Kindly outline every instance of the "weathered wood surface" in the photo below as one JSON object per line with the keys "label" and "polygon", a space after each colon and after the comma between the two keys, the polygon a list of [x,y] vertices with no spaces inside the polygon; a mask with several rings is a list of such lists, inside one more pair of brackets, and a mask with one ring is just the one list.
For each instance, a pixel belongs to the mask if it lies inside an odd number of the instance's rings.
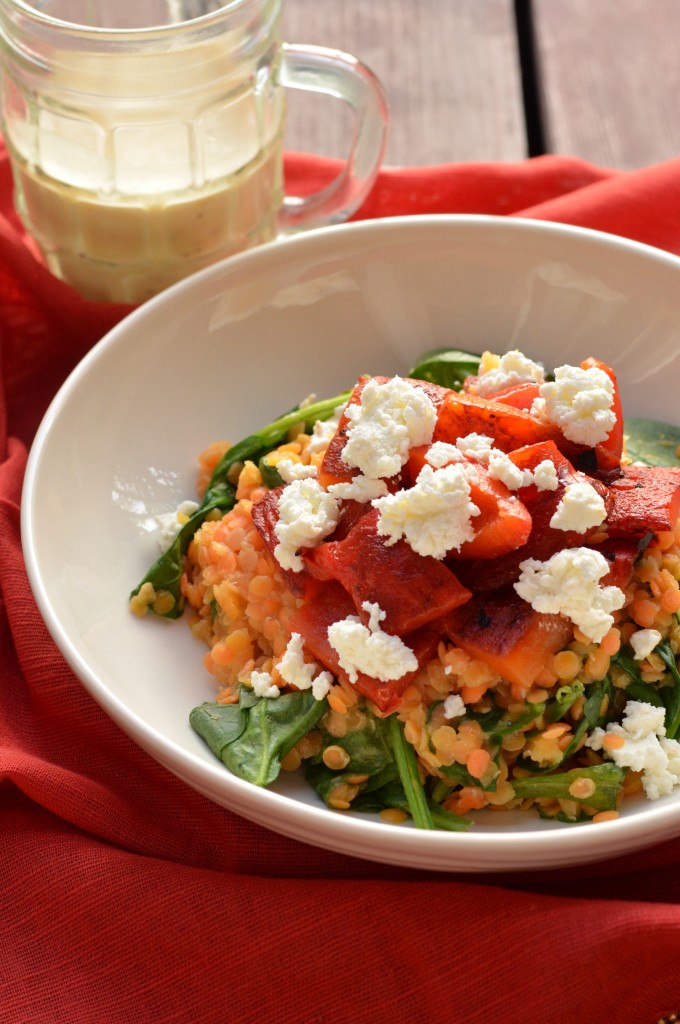
{"label": "weathered wood surface", "polygon": [[626,170],[641,167],[680,155],[680,2],[676,0],[533,0],[533,13],[536,50],[540,76],[547,150],[554,152],[578,156],[598,164]]}
{"label": "weathered wood surface", "polygon": [[[391,165],[422,165],[467,161],[508,161],[522,159],[527,155],[520,75],[512,0],[284,0],[284,35],[287,41],[328,46],[354,54],[376,73],[384,85],[390,105],[390,130],[385,162]],[[297,92],[290,92],[287,147],[330,155],[346,154],[350,118],[343,104]]]}
{"label": "weathered wood surface", "polygon": [[[620,169],[634,169],[680,155],[680,0],[285,0],[284,27],[287,40],[343,48],[368,64],[383,81],[391,106],[391,128],[385,163],[393,165],[425,165],[445,162],[518,160],[538,151],[562,153]],[[287,146],[340,156],[346,153],[350,119],[344,105],[308,95],[291,93]],[[532,20],[538,95],[542,117],[539,144],[530,117],[528,131],[524,114],[519,41],[515,15]]]}

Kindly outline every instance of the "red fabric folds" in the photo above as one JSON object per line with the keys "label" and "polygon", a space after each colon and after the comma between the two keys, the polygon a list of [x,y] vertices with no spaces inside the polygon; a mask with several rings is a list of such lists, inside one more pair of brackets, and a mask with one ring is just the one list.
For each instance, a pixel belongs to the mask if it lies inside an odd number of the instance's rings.
{"label": "red fabric folds", "polygon": [[[0,1020],[9,1024],[116,1024],[124,1022],[200,1024],[316,1024],[332,1020],[377,1024],[405,1022],[484,1024],[494,1019],[571,1024],[600,1019],[616,1024],[650,1024],[680,1008],[676,965],[680,956],[680,840],[606,863],[548,872],[491,876],[435,875],[372,864],[314,849],[264,830],[211,803],[158,766],[111,722],[80,686],[50,639],[28,587],[20,543],[19,506],[26,451],[48,403],[74,364],[128,309],[87,303],[49,275],[35,258],[13,211],[8,163],[0,154],[0,918]],[[568,157],[544,157],[517,164],[384,169],[359,216],[364,218],[444,212],[463,212],[538,217],[610,231],[680,253],[680,159],[629,174],[598,168]],[[334,162],[289,153],[286,169],[290,192],[313,189],[335,173]]]}

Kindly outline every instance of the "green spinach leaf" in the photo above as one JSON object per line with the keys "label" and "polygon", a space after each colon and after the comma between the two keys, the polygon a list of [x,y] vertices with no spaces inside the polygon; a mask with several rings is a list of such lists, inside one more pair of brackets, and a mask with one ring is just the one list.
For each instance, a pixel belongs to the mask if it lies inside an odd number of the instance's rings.
{"label": "green spinach leaf", "polygon": [[408,377],[433,383],[456,390],[460,390],[466,377],[478,374],[481,357],[471,353],[454,349],[438,349],[424,353],[417,362],[408,372]]}
{"label": "green spinach leaf", "polygon": [[[400,779],[396,779],[377,790],[361,793],[352,803],[352,810],[369,813],[377,813],[384,809],[397,809],[409,814],[411,813],[410,804]],[[428,812],[434,828],[438,830],[461,832],[469,829],[472,824],[471,820],[458,815],[443,808],[431,801],[427,801]]]}
{"label": "green spinach leaf", "polygon": [[552,775],[532,776],[511,780],[515,795],[523,799],[532,798],[579,800],[569,792],[572,783],[580,778],[586,778],[595,783],[595,789],[593,793],[580,801],[601,810],[615,809],[617,797],[626,773],[624,769],[610,762],[590,767],[578,768]]}
{"label": "green spinach leaf", "polygon": [[671,674],[673,681],[671,687],[664,687],[661,693],[666,709],[665,723],[666,735],[670,740],[676,738],[680,723],[680,674],[677,667],[676,658],[668,641],[663,641],[656,646],[655,651],[665,663]]}
{"label": "green spinach leaf", "polygon": [[248,689],[242,688],[239,705],[204,704],[190,713],[190,724],[232,773],[258,786],[268,786],[279,776],[280,761],[305,734],[313,728],[328,709],[327,700],[317,701],[309,690],[284,694],[274,699],[255,697]]}
{"label": "green spinach leaf", "polygon": [[612,662],[629,675],[630,683],[625,687],[625,692],[629,699],[639,700],[660,707],[664,705],[661,695],[658,689],[650,684],[644,682],[641,677],[637,666],[633,658],[621,650],[612,657]]}
{"label": "green spinach leaf", "polygon": [[658,421],[633,417],[628,417],[625,422],[626,450],[628,457],[634,462],[639,462],[652,466],[680,467],[677,451],[680,444],[680,428]]}
{"label": "green spinach leaf", "polygon": [[434,829],[434,825],[430,809],[420,777],[416,752],[405,738],[403,727],[395,713],[389,717],[392,747],[400,778],[406,798],[409,811],[416,827],[424,829]]}
{"label": "green spinach leaf", "polygon": [[390,736],[390,727],[388,719],[380,719],[367,712],[362,728],[349,731],[341,738],[335,737],[325,729],[322,722],[320,728],[323,740],[323,748],[313,760],[315,764],[322,761],[324,750],[330,746],[338,746],[345,750],[350,759],[346,769],[349,774],[366,774],[373,777],[394,761]]}

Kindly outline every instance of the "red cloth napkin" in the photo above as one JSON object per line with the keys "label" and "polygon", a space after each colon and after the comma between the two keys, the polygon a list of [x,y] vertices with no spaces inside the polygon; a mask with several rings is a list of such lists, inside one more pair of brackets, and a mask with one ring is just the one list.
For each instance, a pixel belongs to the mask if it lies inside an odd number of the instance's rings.
{"label": "red cloth napkin", "polygon": [[[323,852],[268,832],[210,803],[151,760],[104,715],[68,669],[46,631],[28,588],[20,544],[18,507],[27,446],[52,394],[83,354],[127,310],[87,303],[49,276],[32,256],[13,212],[8,164],[0,154],[0,878],[0,1021],[10,1024],[213,1024],[314,1024],[341,1020],[353,1024],[487,1024],[491,1021],[650,1024],[680,1008],[680,840],[605,863],[543,873],[480,876],[438,875],[383,866]],[[680,160],[632,173],[618,173],[568,158],[544,157],[516,164],[384,169],[360,217],[437,212],[470,212],[541,217],[615,232],[680,253]],[[335,171],[333,163],[293,154],[286,161],[290,190],[313,188]]]}

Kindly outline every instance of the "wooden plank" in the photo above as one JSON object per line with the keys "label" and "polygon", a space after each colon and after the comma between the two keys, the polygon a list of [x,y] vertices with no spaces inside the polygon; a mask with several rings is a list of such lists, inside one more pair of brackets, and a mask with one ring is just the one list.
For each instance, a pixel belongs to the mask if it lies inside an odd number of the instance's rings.
{"label": "wooden plank", "polygon": [[533,0],[534,28],[549,151],[573,155],[607,166],[630,170],[680,155],[680,114],[677,107],[680,94],[679,40],[680,36],[680,3],[676,0]]}
{"label": "wooden plank", "polygon": [[[284,0],[284,36],[287,41],[329,46],[354,54],[376,73],[384,85],[390,105],[390,131],[385,163],[393,165],[419,165],[478,160],[508,161],[521,159],[527,154],[512,0],[327,0]],[[290,91],[287,147],[331,155],[346,154],[350,117],[336,116],[328,100]]]}

